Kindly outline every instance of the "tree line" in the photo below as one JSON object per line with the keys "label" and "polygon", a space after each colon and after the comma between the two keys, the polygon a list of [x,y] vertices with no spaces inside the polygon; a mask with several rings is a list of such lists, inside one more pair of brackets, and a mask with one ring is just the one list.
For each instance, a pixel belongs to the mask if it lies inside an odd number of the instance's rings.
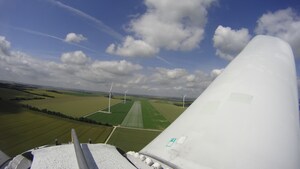
{"label": "tree line", "polygon": [[112,125],[111,124],[98,122],[94,120],[88,119],[83,117],[79,117],[79,118],[63,114],[64,113],[49,110],[47,109],[42,109],[26,104],[25,104],[21,106],[23,106],[23,107],[28,109],[31,110],[36,111],[47,114],[52,115],[63,118],[74,120],[78,121],[83,122],[94,124],[107,126],[112,127]]}

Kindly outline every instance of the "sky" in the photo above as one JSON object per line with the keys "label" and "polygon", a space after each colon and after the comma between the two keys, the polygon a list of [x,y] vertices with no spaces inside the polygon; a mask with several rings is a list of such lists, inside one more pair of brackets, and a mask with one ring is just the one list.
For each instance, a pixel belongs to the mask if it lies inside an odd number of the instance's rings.
{"label": "sky", "polygon": [[108,91],[113,82],[113,91],[122,93],[127,90],[129,94],[142,94],[160,96],[182,97],[184,94],[188,97],[197,97],[219,75],[226,66],[247,44],[255,36],[261,34],[275,36],[287,41],[291,45],[295,57],[297,73],[300,77],[300,0],[254,0],[250,1],[228,0],[99,0],[0,0],[0,80],[67,88],[97,91]]}

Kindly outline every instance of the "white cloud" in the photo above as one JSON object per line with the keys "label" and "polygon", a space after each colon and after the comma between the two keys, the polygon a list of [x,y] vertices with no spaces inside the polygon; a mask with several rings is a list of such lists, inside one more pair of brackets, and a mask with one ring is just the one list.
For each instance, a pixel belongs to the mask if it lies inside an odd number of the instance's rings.
{"label": "white cloud", "polygon": [[181,76],[187,75],[187,71],[184,69],[178,68],[172,69],[160,68],[156,68],[157,71],[162,77],[163,78],[167,80],[173,79],[177,79],[183,77]]}
{"label": "white cloud", "polygon": [[285,40],[290,44],[293,50],[296,57],[300,57],[300,16],[294,11],[290,8],[286,8],[288,9],[279,10],[274,12],[269,12],[265,14],[264,14],[258,19],[257,24],[255,31],[256,34],[264,34],[269,35],[276,36]]}
{"label": "white cloud", "polygon": [[196,97],[210,84],[213,79],[210,74],[200,71],[189,72],[188,70],[180,68],[169,69],[160,67],[144,69],[141,65],[124,60],[116,61],[108,61],[92,60],[81,51],[68,52],[61,55],[61,62],[48,61],[35,58],[24,53],[12,50],[9,48],[10,44],[3,36],[0,36],[0,49],[6,49],[6,53],[0,52],[0,79],[33,84],[42,85],[90,90],[97,90],[106,91],[112,81],[118,87],[114,88],[114,92],[123,92],[129,88],[130,94],[144,94],[162,96],[179,96],[186,93],[189,97]]}
{"label": "white cloud", "polygon": [[68,11],[89,21],[95,24],[97,29],[117,39],[122,39],[122,35],[107,25],[105,24],[100,20],[88,14],[83,12],[78,9],[74,8],[63,3],[55,0],[49,0],[47,1],[59,7]]}
{"label": "white cloud", "polygon": [[249,33],[248,29],[244,28],[237,30],[232,29],[229,27],[224,27],[220,25],[219,25],[215,31],[214,37],[213,38],[214,46],[216,49],[216,55],[220,56],[222,59],[229,60],[229,61],[233,59],[248,43],[249,42],[251,37]]}
{"label": "white cloud", "polygon": [[70,64],[75,64],[80,65],[84,64],[88,62],[89,58],[86,54],[81,51],[73,51],[75,52],[71,52],[63,53],[61,56],[61,60],[63,63]]}
{"label": "white cloud", "polygon": [[218,76],[222,73],[224,69],[214,69],[211,71],[211,75],[210,73],[211,77],[213,77],[214,78]]}
{"label": "white cloud", "polygon": [[120,45],[116,46],[115,44],[111,44],[106,50],[107,53],[122,56],[132,57],[139,56],[151,56],[158,52],[158,49],[151,46],[145,42],[141,40],[136,40],[132,37],[131,36],[127,36],[124,41],[122,45]]}
{"label": "white cloud", "polygon": [[88,39],[81,34],[77,34],[72,32],[70,33],[68,33],[65,38],[65,41],[68,42],[78,43],[82,41],[86,40]]}
{"label": "white cloud", "polygon": [[4,54],[8,54],[8,53],[10,46],[10,42],[7,41],[5,37],[1,36],[0,37],[0,52]]}
{"label": "white cloud", "polygon": [[[159,0],[145,0],[145,4],[147,8],[146,12],[138,18],[131,20],[127,30],[135,35],[130,37],[131,42],[138,42],[147,46],[147,50],[139,52],[134,52],[136,47],[140,50],[141,45],[136,46],[132,45],[128,48],[128,36],[125,40],[122,45],[118,45],[112,44],[108,47],[107,52],[116,54],[122,56],[146,56],[153,55],[158,52],[162,48],[168,50],[182,51],[191,50],[197,47],[203,38],[204,36],[204,29],[207,19],[207,10],[214,0],[167,0],[163,1]],[[123,49],[132,55],[125,55],[122,52],[117,53]],[[151,52],[148,51],[152,48]]]}
{"label": "white cloud", "polygon": [[94,69],[98,69],[115,74],[120,75],[130,75],[134,72],[142,69],[142,66],[137,64],[134,64],[125,60],[120,60],[122,61],[96,61],[90,66]]}
{"label": "white cloud", "polygon": [[[11,27],[13,29],[19,30],[27,33],[40,36],[49,38],[57,40],[62,42],[66,42],[66,40],[61,38],[60,37],[45,33],[33,30],[17,27],[12,26],[8,26]],[[80,45],[76,43],[70,41],[69,43],[68,41],[68,44],[82,48],[88,50],[92,52],[97,53],[97,51],[82,45]]]}

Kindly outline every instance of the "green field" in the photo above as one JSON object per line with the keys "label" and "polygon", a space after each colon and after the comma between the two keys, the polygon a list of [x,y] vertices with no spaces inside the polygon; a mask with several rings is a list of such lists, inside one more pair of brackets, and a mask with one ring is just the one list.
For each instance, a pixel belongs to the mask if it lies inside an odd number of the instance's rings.
{"label": "green field", "polygon": [[134,127],[143,128],[143,121],[141,107],[140,101],[135,101],[133,105],[127,114],[123,121],[121,125],[124,126],[130,127]]}
{"label": "green field", "polygon": [[118,127],[114,132],[110,139],[109,138],[108,144],[111,144],[122,149],[122,150],[126,152],[129,151],[138,151],[140,150],[150,142],[159,134],[160,134],[160,131],[151,131],[134,129],[124,128]]}
{"label": "green field", "polygon": [[[65,94],[60,94],[56,93],[52,94],[52,92],[38,92],[53,96],[56,98],[48,98],[40,100],[35,100],[23,101],[22,104],[27,104],[36,107],[40,109],[47,109],[53,111],[59,112],[63,114],[75,117],[81,117],[90,113],[107,108],[108,104],[108,98],[103,96],[80,96]],[[113,105],[121,102],[121,100],[113,99],[111,99],[111,105]],[[33,91],[36,92],[38,91]]]}
{"label": "green field", "polygon": [[187,108],[184,108],[171,104],[167,102],[164,102],[153,100],[149,102],[151,103],[151,105],[157,110],[171,123]]}
{"label": "green field", "polygon": [[[145,146],[173,121],[179,116],[184,109],[180,107],[173,105],[173,102],[148,100],[147,98],[139,98],[140,106],[138,112],[132,112],[130,117],[124,122],[124,120],[137,98],[131,96],[129,100],[124,105],[121,96],[115,96],[112,100],[111,114],[103,113],[93,113],[100,110],[107,111],[108,100],[106,96],[94,93],[36,88],[27,88],[23,86],[19,88],[14,86],[0,87],[0,144],[0,150],[11,156],[18,154],[26,150],[39,146],[49,144],[54,144],[55,139],[62,143],[66,143],[70,141],[70,131],[74,127],[81,143],[88,142],[89,138],[95,143],[103,143],[112,131],[112,127],[90,124],[68,119],[31,110],[22,106],[25,104],[42,109],[59,112],[74,117],[82,117],[89,114],[86,118],[91,119],[104,124],[112,124],[118,126],[112,136],[107,143],[117,146],[125,151],[133,150],[137,151]],[[122,122],[127,123],[137,122],[137,118],[142,120],[144,129],[123,127],[119,126]],[[140,127],[135,125],[130,126],[131,127]],[[150,130],[152,129],[160,129],[158,130]]]}
{"label": "green field", "polygon": [[[99,112],[88,116],[86,118],[94,120],[98,122],[100,122],[104,124],[106,123],[110,124],[115,125],[121,124],[123,120],[127,114],[133,104],[133,101],[127,101],[124,105],[123,102],[122,102],[111,107],[111,114]],[[106,111],[107,111],[107,109],[103,110]]]}
{"label": "green field", "polygon": [[70,136],[70,132],[73,127],[76,130],[78,137],[81,142],[88,142],[88,139],[91,138],[93,142],[104,142],[110,133],[113,128],[98,125],[94,125],[70,120],[67,120],[36,112],[29,111],[15,105],[14,110],[6,106],[12,106],[12,104],[8,105],[2,100],[0,106],[1,111],[0,116],[0,125],[1,123],[0,132],[0,149],[6,153],[11,156],[15,155],[29,149],[39,146],[47,144],[53,144],[55,139],[57,138],[59,142],[67,143],[71,140]]}
{"label": "green field", "polygon": [[1,88],[0,86],[0,93],[1,93],[0,97],[5,100],[13,99],[17,97],[28,98],[33,98],[37,96],[27,93],[12,89],[5,88]]}
{"label": "green field", "polygon": [[143,119],[144,128],[157,129],[165,129],[169,124],[170,126],[170,122],[166,120],[166,118],[161,115],[160,112],[159,112],[151,105],[149,101],[144,99],[145,100],[141,100],[142,107]]}

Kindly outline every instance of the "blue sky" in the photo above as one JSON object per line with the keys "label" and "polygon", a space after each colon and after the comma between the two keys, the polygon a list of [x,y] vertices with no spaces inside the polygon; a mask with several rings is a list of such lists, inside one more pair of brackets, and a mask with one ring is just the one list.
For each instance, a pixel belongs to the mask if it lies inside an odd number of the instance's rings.
{"label": "blue sky", "polygon": [[296,58],[297,71],[299,75],[300,39],[300,2],[296,0],[258,0],[248,1],[226,0],[125,0],[92,0],[88,1],[80,0],[27,0],[0,0],[0,64],[1,68],[0,79],[19,82],[89,90],[106,91],[113,81],[115,92],[122,92],[128,89],[130,93],[175,96],[186,94],[191,97],[197,97],[256,34],[265,34],[280,37],[291,44]]}

